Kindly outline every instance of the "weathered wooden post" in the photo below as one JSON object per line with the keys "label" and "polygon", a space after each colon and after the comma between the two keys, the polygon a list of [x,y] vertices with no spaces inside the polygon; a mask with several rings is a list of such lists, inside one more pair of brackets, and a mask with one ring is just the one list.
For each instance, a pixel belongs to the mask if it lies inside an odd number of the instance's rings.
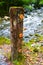
{"label": "weathered wooden post", "polygon": [[24,11],[22,7],[11,7],[10,10],[10,22],[11,34],[11,45],[12,43],[11,48],[11,56],[12,60],[17,59],[20,52],[21,54],[22,52],[22,45],[23,33],[23,21],[24,15]]}

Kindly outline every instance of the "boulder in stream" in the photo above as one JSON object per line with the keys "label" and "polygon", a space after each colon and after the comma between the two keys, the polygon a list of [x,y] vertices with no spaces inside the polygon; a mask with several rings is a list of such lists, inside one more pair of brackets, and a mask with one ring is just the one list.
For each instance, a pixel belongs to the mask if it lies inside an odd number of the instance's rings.
{"label": "boulder in stream", "polygon": [[8,21],[9,19],[10,21],[10,17],[6,16],[4,16],[4,20]]}

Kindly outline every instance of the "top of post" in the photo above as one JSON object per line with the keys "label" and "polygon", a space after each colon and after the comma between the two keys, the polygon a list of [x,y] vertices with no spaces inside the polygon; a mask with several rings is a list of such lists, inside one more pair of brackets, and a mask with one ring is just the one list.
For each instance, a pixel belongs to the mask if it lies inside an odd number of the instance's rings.
{"label": "top of post", "polygon": [[9,7],[12,8],[22,8],[24,7],[13,6],[14,7]]}
{"label": "top of post", "polygon": [[11,17],[14,17],[14,15],[17,16],[18,12],[20,14],[24,14],[24,8],[22,7],[18,7],[12,6],[14,7],[10,7],[9,12]]}
{"label": "top of post", "polygon": [[20,7],[16,6],[18,7],[14,6],[9,8],[11,9],[9,10],[14,9],[20,9],[24,10],[24,8],[22,7]]}

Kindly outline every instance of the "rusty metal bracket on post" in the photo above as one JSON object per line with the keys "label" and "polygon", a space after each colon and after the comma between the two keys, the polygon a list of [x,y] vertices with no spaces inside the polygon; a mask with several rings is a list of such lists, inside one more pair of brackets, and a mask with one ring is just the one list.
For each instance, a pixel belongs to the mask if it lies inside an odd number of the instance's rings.
{"label": "rusty metal bracket on post", "polygon": [[23,23],[24,13],[24,9],[21,7],[11,7],[10,10],[10,25],[11,37],[11,45],[12,43],[11,48],[11,53],[12,57],[11,55],[13,61],[14,58],[15,59],[17,59],[19,53],[22,53],[22,45],[23,33]]}

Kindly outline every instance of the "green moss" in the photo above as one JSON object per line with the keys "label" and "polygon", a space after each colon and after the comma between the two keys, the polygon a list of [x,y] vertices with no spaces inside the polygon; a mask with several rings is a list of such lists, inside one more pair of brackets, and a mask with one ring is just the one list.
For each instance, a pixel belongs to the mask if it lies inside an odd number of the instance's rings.
{"label": "green moss", "polygon": [[39,36],[41,37],[37,38],[41,41],[43,41],[43,36]]}
{"label": "green moss", "polygon": [[36,33],[35,35],[36,37],[40,37],[40,35]]}
{"label": "green moss", "polygon": [[[18,65],[24,65],[25,59],[26,58],[22,55],[23,56],[19,55],[18,59],[14,60],[13,63],[13,64]],[[22,59],[19,58],[23,57],[22,58]]]}
{"label": "green moss", "polygon": [[20,7],[16,6],[13,6],[9,8],[24,8],[22,7],[18,6]]}
{"label": "green moss", "polygon": [[4,37],[0,37],[0,45],[5,44],[10,44],[10,39]]}
{"label": "green moss", "polygon": [[30,48],[31,47],[31,43],[29,42],[24,44],[26,45],[25,46],[29,47]]}
{"label": "green moss", "polygon": [[29,42],[32,44],[35,43],[36,40],[35,39],[31,39]]}

